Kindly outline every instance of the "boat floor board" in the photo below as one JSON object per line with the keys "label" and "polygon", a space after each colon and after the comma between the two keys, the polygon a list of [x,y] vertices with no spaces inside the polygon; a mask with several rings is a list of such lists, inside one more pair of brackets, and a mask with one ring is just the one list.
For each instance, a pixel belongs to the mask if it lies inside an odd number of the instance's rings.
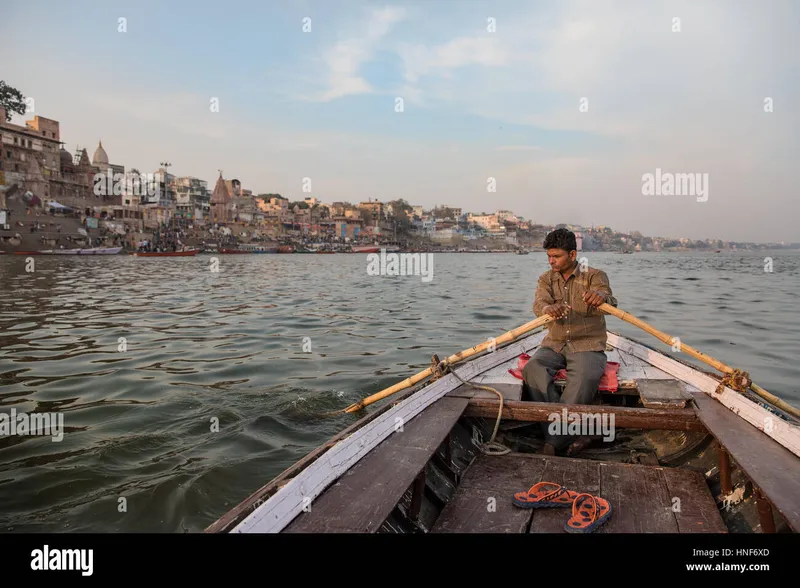
{"label": "boat floor board", "polygon": [[685,391],[685,386],[681,381],[674,379],[666,379],[652,380],[644,379],[642,380],[636,380],[637,387],[640,393],[641,400],[644,406],[648,408],[685,408],[686,404],[692,397],[689,393]]}
{"label": "boat floor board", "polygon": [[695,471],[662,467],[530,454],[513,453],[500,456],[479,455],[465,474],[453,498],[445,507],[431,532],[498,532],[531,533],[565,533],[564,525],[571,513],[571,508],[540,509],[532,510],[516,508],[511,501],[514,493],[528,489],[537,482],[545,481],[556,482],[578,492],[588,492],[608,500],[613,508],[612,518],[595,533],[670,533],[727,532],[715,502],[701,474]]}
{"label": "boat floor board", "polygon": [[444,396],[435,402],[396,431],[350,469],[308,506],[308,512],[302,512],[284,529],[283,533],[346,532],[373,533],[378,529],[442,443],[465,409],[469,400],[465,398],[453,398]]}
{"label": "boat floor board", "polygon": [[800,531],[800,479],[797,456],[749,423],[745,422],[729,409],[714,398],[705,393],[698,393],[694,397],[698,417],[741,469],[765,495],[794,531]]}
{"label": "boat floor board", "polygon": [[[478,398],[495,399],[499,401],[497,394],[483,389],[476,388],[463,384],[456,388],[445,396],[463,398]],[[518,384],[514,384],[498,383],[494,382],[480,385],[485,385],[494,388],[503,395],[504,400],[511,400],[518,401],[522,399],[522,380],[517,380]]]}
{"label": "boat floor board", "polygon": [[430,533],[525,533],[530,522],[531,514],[529,510],[521,509],[512,504],[511,497],[515,491],[527,490],[531,485],[541,481],[547,465],[545,461],[529,460],[510,454],[501,458],[481,455],[467,469],[456,492],[449,503],[444,507]]}

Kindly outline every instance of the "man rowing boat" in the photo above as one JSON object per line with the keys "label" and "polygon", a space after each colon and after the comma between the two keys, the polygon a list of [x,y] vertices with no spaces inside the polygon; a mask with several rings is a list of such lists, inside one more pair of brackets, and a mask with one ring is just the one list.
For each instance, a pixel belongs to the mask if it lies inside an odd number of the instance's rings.
{"label": "man rowing boat", "polygon": [[[607,338],[604,314],[596,308],[604,303],[617,307],[606,273],[578,263],[576,237],[568,229],[556,229],[547,235],[543,243],[551,269],[539,276],[533,307],[534,314],[538,317],[547,314],[557,319],[548,324],[548,334],[522,370],[526,399],[541,402],[573,404],[590,404],[594,398],[608,362],[605,353]],[[546,442],[542,453],[552,455],[569,445],[568,454],[573,455],[589,444],[589,437],[550,433],[549,423],[542,423]],[[555,373],[566,368],[567,381],[563,394],[559,395],[553,382]]]}

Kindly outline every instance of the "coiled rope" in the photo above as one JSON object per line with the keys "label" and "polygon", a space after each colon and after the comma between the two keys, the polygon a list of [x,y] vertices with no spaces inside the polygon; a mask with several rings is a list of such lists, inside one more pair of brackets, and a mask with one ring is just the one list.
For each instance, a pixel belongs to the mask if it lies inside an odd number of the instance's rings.
{"label": "coiled rope", "polygon": [[504,455],[510,453],[511,449],[495,440],[498,431],[502,416],[504,399],[503,395],[497,390],[489,386],[467,382],[457,374],[448,360],[440,361],[435,354],[432,359],[432,363],[434,367],[434,380],[449,373],[455,376],[459,381],[468,386],[493,392],[499,397],[499,409],[493,432],[489,441],[478,444],[479,450],[486,455]]}

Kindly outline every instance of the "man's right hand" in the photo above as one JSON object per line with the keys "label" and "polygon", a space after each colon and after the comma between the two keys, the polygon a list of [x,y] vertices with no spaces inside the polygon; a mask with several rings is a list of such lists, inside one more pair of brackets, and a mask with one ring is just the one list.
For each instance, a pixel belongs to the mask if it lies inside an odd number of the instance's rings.
{"label": "man's right hand", "polygon": [[543,313],[547,314],[551,316],[556,319],[566,318],[569,306],[563,303],[557,303],[547,306],[543,309]]}

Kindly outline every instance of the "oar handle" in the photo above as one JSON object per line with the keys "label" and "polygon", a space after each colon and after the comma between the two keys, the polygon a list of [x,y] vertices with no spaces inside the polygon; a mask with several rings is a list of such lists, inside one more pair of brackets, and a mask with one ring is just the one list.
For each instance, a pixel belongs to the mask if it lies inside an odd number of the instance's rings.
{"label": "oar handle", "polygon": [[[624,321],[634,325],[654,336],[666,344],[673,347],[677,346],[678,351],[683,352],[726,374],[736,373],[734,369],[682,342],[679,338],[671,337],[628,313],[606,303],[599,305],[599,309],[617,317]],[[765,390],[748,379],[747,386],[757,394],[775,406],[796,417],[800,418],[800,410]]]}
{"label": "oar handle", "polygon": [[607,303],[603,303],[598,308],[642,329],[660,340],[664,343],[671,346],[676,346],[680,352],[684,352],[726,374],[733,373],[733,369],[719,361],[683,343],[680,338],[672,337],[654,328],[645,322]]}

